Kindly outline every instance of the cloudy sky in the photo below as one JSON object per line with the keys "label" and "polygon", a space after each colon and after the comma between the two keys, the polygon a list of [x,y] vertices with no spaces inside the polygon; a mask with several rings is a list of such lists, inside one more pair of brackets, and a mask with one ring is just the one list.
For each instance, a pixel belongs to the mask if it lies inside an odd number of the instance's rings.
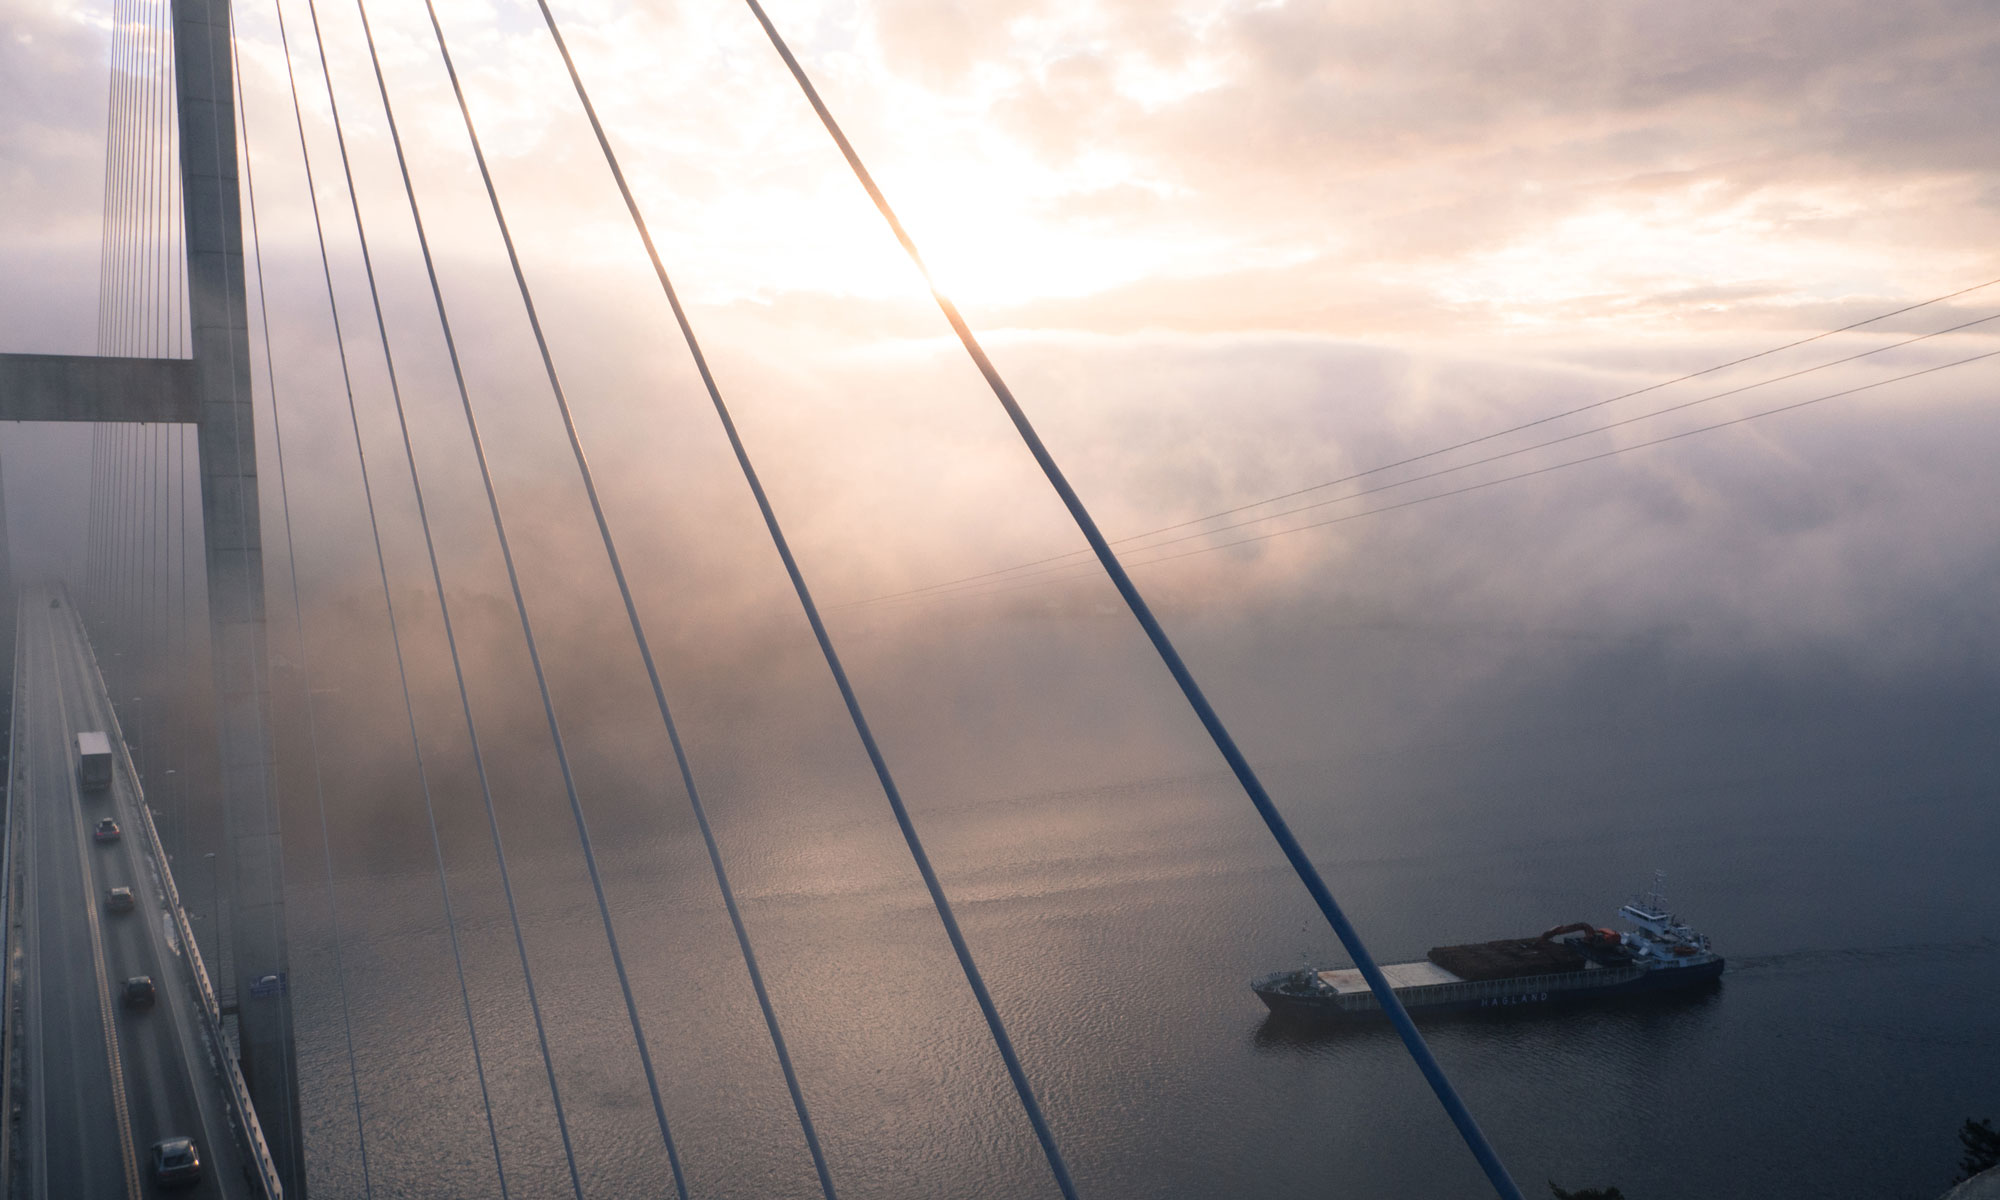
{"label": "cloudy sky", "polygon": [[[1908,613],[1955,605],[1992,569],[1990,362],[1894,380],[1995,348],[1991,324],[1897,349],[1890,344],[2000,312],[2000,286],[1347,484],[1318,486],[1620,395],[1999,277],[2000,166],[1988,132],[2000,103],[2000,16],[1977,1],[1910,5],[830,3],[775,0],[771,13],[1113,537],[1139,533],[1311,488],[1296,499],[1237,512],[1228,535],[1174,541],[1143,574],[1168,604],[1252,613],[1309,599],[1407,618],[1835,640],[1877,654],[1915,639]],[[826,601],[846,604],[1075,551],[1079,542],[746,9],[725,0],[662,6],[594,0],[555,6],[776,500]],[[615,191],[532,5],[451,0],[439,10],[614,518],[640,556],[674,553],[703,579],[694,608],[790,603]],[[520,308],[421,5],[370,12],[473,398],[493,441],[503,497],[554,579],[571,570],[582,508]],[[0,64],[0,303],[8,350],[87,351],[94,335],[110,15],[66,0],[6,0]],[[293,443],[300,530],[330,580],[367,559],[358,482],[274,7],[248,3],[238,13],[274,372]],[[460,415],[354,6],[329,0],[318,11],[422,468],[466,588],[499,587]],[[425,576],[308,6],[284,8],[356,396],[399,578]],[[12,442],[10,504],[22,514],[76,478],[75,441],[29,431]],[[1060,568],[979,583],[972,605],[1092,612],[1108,594]],[[843,607],[837,620],[858,639],[968,602],[953,598]],[[47,520],[16,517],[17,541],[60,558],[63,502]],[[1216,553],[1181,553],[1307,524],[1320,526]],[[1874,383],[1883,385],[1766,418],[1755,414]],[[1641,446],[1740,417],[1747,423]]]}

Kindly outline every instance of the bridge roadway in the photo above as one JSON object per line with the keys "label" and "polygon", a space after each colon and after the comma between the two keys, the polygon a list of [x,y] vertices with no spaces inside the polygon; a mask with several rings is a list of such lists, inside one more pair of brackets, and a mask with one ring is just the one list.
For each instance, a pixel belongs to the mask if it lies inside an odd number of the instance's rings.
{"label": "bridge roadway", "polygon": [[[123,1197],[134,1200],[158,1191],[150,1173],[150,1148],[158,1139],[193,1136],[204,1160],[202,1181],[177,1195],[251,1196],[185,962],[138,819],[138,789],[121,754],[110,790],[80,794],[75,774],[75,733],[113,729],[107,696],[70,603],[49,589],[29,589],[21,595],[16,698],[16,788],[19,799],[15,870],[25,872],[22,890],[22,1034],[15,1041],[23,1110],[17,1126],[26,1192],[33,1200]],[[122,1000],[123,980],[141,974],[155,979],[158,1001],[152,1009],[129,1008]],[[133,912],[111,913],[105,903],[108,888],[130,887],[138,901]],[[115,842],[95,842],[90,827],[103,816],[113,816],[124,833]]]}

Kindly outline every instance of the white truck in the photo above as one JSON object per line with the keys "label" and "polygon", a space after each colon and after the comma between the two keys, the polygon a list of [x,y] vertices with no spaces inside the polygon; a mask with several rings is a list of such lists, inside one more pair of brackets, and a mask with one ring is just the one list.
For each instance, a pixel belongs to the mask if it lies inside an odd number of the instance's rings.
{"label": "white truck", "polygon": [[110,786],[113,776],[113,758],[111,744],[107,734],[101,731],[87,731],[76,734],[77,764],[77,782],[80,790],[88,792],[105,790]]}

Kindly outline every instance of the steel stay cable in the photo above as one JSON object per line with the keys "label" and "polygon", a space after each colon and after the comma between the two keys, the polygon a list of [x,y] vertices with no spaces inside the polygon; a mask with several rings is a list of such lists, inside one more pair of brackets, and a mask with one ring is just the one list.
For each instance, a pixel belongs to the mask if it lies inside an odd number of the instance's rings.
{"label": "steel stay cable", "polygon": [[[372,302],[385,358],[389,365],[391,391],[437,596],[491,838],[529,1002],[573,1192],[581,1199],[580,1176],[533,978],[487,772],[472,711],[450,611],[399,386],[395,376],[385,322],[364,233],[362,243]],[[392,136],[395,126],[365,10],[356,0]],[[339,135],[343,167],[358,229],[362,219],[343,135]],[[321,63],[331,101],[332,89],[323,40],[319,40]],[[419,217],[416,227],[429,265],[428,251]],[[315,5],[308,3],[314,14],[315,38],[321,38]],[[336,114],[335,127],[338,136],[340,127]],[[397,140],[399,163],[402,149]],[[410,197],[415,216],[414,193]]]}
{"label": "steel stay cable", "polygon": [[123,61],[125,39],[123,13],[126,0],[112,0],[112,41],[110,63],[110,93],[107,144],[109,198],[106,211],[107,242],[109,246],[108,307],[104,337],[104,353],[115,354],[120,350],[119,332],[122,320],[123,234],[123,215],[125,176],[124,140],[125,108]]}
{"label": "steel stay cable", "polygon": [[164,225],[167,215],[161,197],[167,165],[163,158],[165,111],[161,88],[165,77],[162,52],[164,39],[161,17],[165,6],[162,0],[147,0],[154,13],[149,38],[151,88],[149,122],[152,127],[149,149],[151,184],[148,190],[150,248],[148,278],[149,316],[147,336],[149,356],[160,357],[164,347],[161,324],[165,306],[163,281]]}
{"label": "steel stay cable", "polygon": [[834,1200],[836,1190],[733,889],[665,694],[663,683],[596,486],[595,476],[583,447],[474,124],[432,0],[424,1],[467,133],[580,476],[640,654],[685,789],[772,1044],[824,1196]]}
{"label": "steel stay cable", "polygon": [[135,11],[137,0],[126,0],[124,21],[125,43],[123,58],[123,128],[121,156],[124,162],[121,205],[122,243],[120,355],[131,355],[135,347],[139,297],[137,274],[139,259],[137,244],[139,193],[138,183],[139,141],[144,134],[139,122],[140,97],[137,82],[138,41],[130,28],[136,22]]}
{"label": "steel stay cable", "polygon": [[153,110],[154,83],[151,58],[153,29],[149,0],[135,0],[135,14],[140,26],[135,42],[135,70],[139,71],[135,99],[139,135],[135,147],[135,260],[134,264],[135,324],[132,352],[137,358],[151,354],[150,328],[152,315],[151,274],[155,228],[152,202],[157,130]]}
{"label": "steel stay cable", "polygon": [[[436,867],[446,928],[499,1187],[503,1199],[510,1195],[476,1026],[471,1005],[439,828],[417,725],[369,472],[323,225],[303,122],[301,106],[281,0],[273,0],[285,63],[313,219],[359,471],[414,758]],[[375,286],[371,259],[314,0],[307,1],[364,266],[374,304],[377,326],[392,391],[398,386],[391,352]],[[532,980],[527,984],[533,1007]]]}
{"label": "steel stay cable", "polygon": [[108,320],[110,309],[109,291],[112,235],[111,230],[113,183],[115,169],[114,148],[116,77],[115,63],[116,25],[114,20],[112,43],[112,64],[107,72],[106,107],[106,129],[104,182],[100,204],[100,251],[98,273],[96,352],[101,355],[108,353]]}
{"label": "steel stay cable", "polygon": [[281,416],[270,337],[266,286],[261,257],[261,235],[254,180],[254,163],[232,9],[230,40],[240,133],[244,147],[243,166],[258,303],[259,325],[263,342],[290,588],[293,600],[301,683],[305,704],[315,802],[322,842],[322,853],[338,995],[356,1127],[359,1163],[364,1182],[364,1195],[372,1198],[372,1182],[358,1080],[357,1056],[352,1024],[335,878],[319,745],[309,649],[303,620]]}
{"label": "steel stay cable", "polygon": [[869,196],[924,279],[941,310],[1106,571],[1281,848],[1390,1019],[1418,1067],[1496,1191],[1507,1200],[1522,1200],[1520,1189],[1438,1063],[1387,980],[1208,699],[1008,387],[952,301],[934,283],[917,248],[758,0],[745,0]]}
{"label": "steel stay cable", "polygon": [[114,70],[119,74],[119,174],[117,207],[118,221],[115,324],[114,331],[114,352],[123,356],[129,349],[130,311],[130,242],[132,107],[131,88],[129,16],[132,0],[126,0],[113,11],[119,38]]}
{"label": "steel stay cable", "polygon": [[[1425,460],[1746,363],[2000,284],[1999,278],[1965,288],[1693,372],[1469,439],[1293,490],[1111,540],[1110,545],[1126,547],[1133,542],[1218,519]],[[1090,550],[1086,547],[1008,566],[836,605],[844,610],[932,593],[957,589],[963,585],[1028,571],[1033,568],[1090,558]]]}
{"label": "steel stay cable", "polygon": [[149,42],[146,0],[133,0],[132,14],[136,25],[133,50],[135,138],[133,148],[133,262],[132,266],[133,306],[133,327],[129,353],[136,357],[145,357],[148,347],[146,334],[150,314],[147,290],[151,233],[149,208],[152,158],[151,143],[154,132],[151,124]]}
{"label": "steel stay cable", "polygon": [[1283,535],[1404,508],[1432,500],[1460,495],[1494,486],[1673,442],[1703,433],[1793,411],[1828,401],[2000,356],[1998,349],[1821,395],[1635,443],[1442,492],[1292,528],[1258,535],[1223,544],[1137,562],[1143,566],[1264,540]]}
{"label": "steel stay cable", "polygon": [[[521,587],[478,424],[474,414],[416,194],[363,0],[355,0],[381,99],[472,446],[557,761],[605,936],[678,1196],[686,1200],[687,1190],[678,1150],[672,1136],[652,1058],[613,923],[594,850]],[[406,423],[403,435],[414,481],[416,468]],[[433,550],[432,565],[442,599],[443,583]],[[400,398],[397,404],[399,421],[404,420]],[[452,630],[447,617],[446,628],[448,641]],[[424,511],[420,494],[419,513]]]}
{"label": "steel stay cable", "polygon": [[125,212],[128,166],[125,152],[128,118],[126,73],[124,69],[126,42],[124,11],[129,0],[114,0],[113,11],[114,33],[112,65],[114,104],[113,147],[115,170],[112,215],[112,260],[111,320],[107,352],[117,354],[123,351],[122,335],[125,316]]}
{"label": "steel stay cable", "polygon": [[[2000,312],[1825,362],[1526,445],[1333,497],[1156,542],[1120,552],[1121,559],[1144,562],[1168,561],[1180,555],[1138,560],[1137,555],[1405,487],[1609,431],[1764,387],[1854,362],[1931,339],[2000,320]],[[906,594],[901,598],[911,600],[966,593],[988,594],[1009,591],[1013,588],[939,587],[921,596]],[[1023,581],[1088,564],[1075,562],[1048,566],[992,582]],[[1244,541],[1231,541],[1223,545],[1241,545]]]}
{"label": "steel stay cable", "polygon": [[170,201],[169,176],[177,173],[178,163],[171,155],[170,127],[175,119],[176,108],[171,101],[172,51],[171,0],[158,0],[159,22],[156,38],[156,87],[158,92],[159,132],[156,141],[160,181],[156,197],[159,215],[157,290],[156,300],[158,329],[154,357],[171,357],[171,348],[167,335],[171,309],[170,292],[167,281],[172,272],[171,260],[172,246],[170,232],[175,213]]}
{"label": "steel stay cable", "polygon": [[114,221],[117,167],[116,144],[118,112],[117,103],[117,27],[114,13],[108,60],[106,98],[106,126],[104,184],[101,201],[100,244],[97,313],[97,354],[109,354],[111,343],[110,330],[114,306],[112,288],[115,257],[114,250]]}
{"label": "steel stay cable", "polygon": [[149,356],[152,351],[153,301],[152,282],[157,228],[154,201],[158,130],[155,109],[157,89],[153,59],[154,23],[151,18],[151,0],[136,0],[141,23],[141,34],[137,51],[138,66],[142,73],[138,99],[141,134],[135,173],[137,185],[135,222],[138,230],[135,272],[137,325],[133,348],[134,356]]}
{"label": "steel stay cable", "polygon": [[[1127,567],[1146,567],[1300,533],[1454,497],[1655,446],[1803,408],[1834,399],[1979,361],[2000,354],[2000,350],[1964,358],[1830,393],[1651,439],[1443,491],[1222,543],[1151,558],[1135,557]],[[952,593],[954,597],[995,596],[1010,592],[1079,580],[1090,576],[1076,574],[1024,580],[1007,587]],[[1073,569],[1094,564],[1071,564]]]}
{"label": "steel stay cable", "polygon": [[636,201],[546,0],[536,0],[653,266],[680,331],[792,585],[919,873],[1057,1184],[1067,1200],[1077,1200],[1074,1182],[990,993],[979,970],[849,680],[738,431]]}

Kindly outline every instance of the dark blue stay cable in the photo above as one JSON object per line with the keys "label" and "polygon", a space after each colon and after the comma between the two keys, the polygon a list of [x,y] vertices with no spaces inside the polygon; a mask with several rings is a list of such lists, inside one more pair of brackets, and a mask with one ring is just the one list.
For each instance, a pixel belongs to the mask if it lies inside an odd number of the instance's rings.
{"label": "dark blue stay cable", "polygon": [[[355,0],[443,337],[501,555],[585,865],[643,1073],[679,1200],[689,1198],[684,1171],[665,1110],[662,1091],[608,904],[608,899],[524,596],[482,436],[470,398],[429,241],[364,0]],[[480,761],[482,785],[485,778],[439,566],[424,505],[405,411],[398,391],[396,409],[445,626],[476,761]],[[580,1196],[581,1188],[565,1125],[564,1138],[574,1188]],[[491,789],[485,789],[490,824],[499,853],[498,825],[491,806]]]}
{"label": "dark blue stay cable", "polygon": [[1319,908],[1367,982],[1424,1076],[1499,1195],[1508,1200],[1523,1200],[1521,1192],[1443,1071],[1382,972],[1119,560],[953,302],[937,288],[916,246],[758,0],[745,0],[857,177],[932,291],[934,298],[1118,590]]}
{"label": "dark blue stay cable", "polygon": [[835,1186],[734,891],[666,696],[664,686],[596,485],[594,472],[585,452],[479,138],[432,0],[424,0],[441,56],[461,112],[467,133],[551,388],[611,568],[688,798],[784,1079],[825,1200],[837,1200]]}
{"label": "dark blue stay cable", "polygon": [[546,0],[537,0],[622,196],[637,229],[692,358],[847,709],[996,1046],[1062,1194],[1069,1200],[1078,1200],[1073,1180],[957,921],[823,623],[818,608],[794,558],[656,246]]}

